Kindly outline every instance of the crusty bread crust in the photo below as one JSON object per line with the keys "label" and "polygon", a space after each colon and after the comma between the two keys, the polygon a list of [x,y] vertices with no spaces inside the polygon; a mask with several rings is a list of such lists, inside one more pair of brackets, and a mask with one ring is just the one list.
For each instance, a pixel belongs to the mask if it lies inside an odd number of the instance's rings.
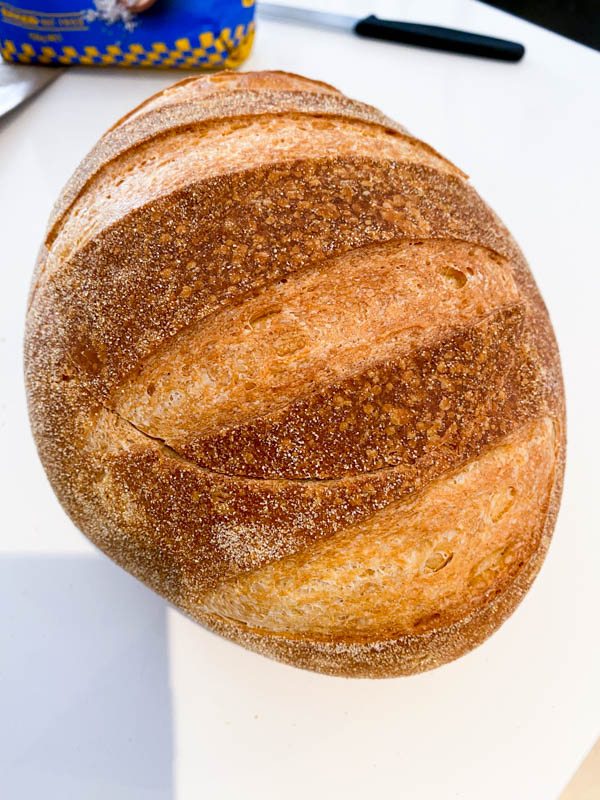
{"label": "crusty bread crust", "polygon": [[[167,340],[119,390],[114,399],[116,411],[149,435],[173,442],[198,436],[209,436],[276,412],[305,396],[312,386],[329,385],[366,371],[396,354],[439,340],[439,327],[468,327],[499,308],[519,301],[510,263],[486,249],[451,240],[405,241],[350,251],[338,258],[330,258],[236,306],[222,309],[190,326],[173,340]],[[391,407],[389,424],[396,424],[403,414]],[[469,260],[469,272],[460,271],[465,260]]]}
{"label": "crusty bread crust", "polygon": [[[201,604],[206,611],[251,627],[290,637],[362,639],[391,638],[418,633],[455,624],[486,601],[507,588],[538,547],[553,478],[555,445],[553,423],[547,418],[531,421],[498,445],[456,471],[435,481],[416,497],[388,505],[368,519],[281,560],[232,579],[202,597]],[[514,537],[515,529],[529,533]]]}
{"label": "crusty bread crust", "polygon": [[[545,557],[550,539],[545,536],[537,551],[523,567],[514,581],[506,590],[453,625],[433,629],[426,633],[379,639],[373,638],[367,641],[345,639],[328,641],[278,635],[250,628],[242,624],[194,609],[193,617],[219,634],[253,651],[294,666],[333,676],[359,678],[383,678],[412,675],[439,667],[467,653],[482,643],[501,626],[519,605],[539,571]],[[552,526],[555,519],[548,515]]]}
{"label": "crusty bread crust", "polygon": [[334,125],[330,119],[299,114],[278,115],[262,114],[250,119],[222,119],[193,124],[154,138],[128,150],[105,165],[99,174],[90,179],[70,207],[52,237],[43,277],[47,278],[106,228],[137,208],[190,185],[190,175],[195,175],[196,181],[227,174],[245,164],[245,169],[288,161],[320,157],[325,153],[370,157],[375,146],[381,157],[426,165],[453,174],[457,172],[440,158],[426,152],[420,143],[392,131],[354,119],[338,118]]}
{"label": "crusty bread crust", "polygon": [[417,144],[422,150],[440,161],[457,174],[465,174],[437,153],[432,147],[409,134],[406,129],[371,106],[349,99],[329,85],[288,73],[274,72],[223,73],[206,77],[200,81],[195,78],[185,79],[150,98],[111,127],[82,162],[60,195],[49,219],[48,234],[51,239],[60,220],[91,178],[120,154],[167,132],[196,123],[238,118],[245,119],[267,114],[300,114],[330,118],[334,117],[365,122],[396,133]]}
{"label": "crusty bread crust", "polygon": [[[237,426],[226,426],[211,436],[184,436],[172,439],[176,451],[203,466],[241,476],[265,478],[312,479],[333,479],[401,465],[411,470],[425,468],[420,462],[436,462],[440,457],[447,467],[482,451],[482,442],[496,441],[538,413],[543,399],[543,389],[535,362],[536,357],[521,307],[514,306],[499,310],[467,328],[439,330],[444,342],[415,348],[407,355],[405,341],[399,343],[403,350],[374,363],[341,382],[319,388],[279,410]],[[451,393],[447,389],[451,364],[454,370]],[[322,430],[317,443],[314,437],[315,429]],[[472,353],[482,354],[475,362]]]}
{"label": "crusty bread crust", "polygon": [[[32,284],[25,343],[25,368],[30,417],[40,456],[59,499],[73,520],[108,555],[187,613],[232,640],[285,662],[331,674],[373,677],[409,674],[447,662],[482,642],[512,612],[534,579],[548,547],[560,500],[565,450],[564,398],[558,351],[546,309],[522,254],[506,230],[457,169],[374,109],[349,100],[328,86],[281,73],[251,73],[187,80],[145,102],[111,129],[82,165],[57,202]],[[244,147],[234,146],[221,170],[210,165],[186,172],[184,158],[158,169],[150,157],[154,147],[166,156],[202,125],[239,132],[263,118],[269,158],[247,162]],[[342,585],[358,573],[362,588],[345,600],[347,613],[328,613],[329,588],[312,610],[307,588],[289,589],[301,562],[333,571]],[[395,595],[365,579],[367,551],[380,564],[388,547],[411,567],[402,573],[414,607],[394,614]],[[442,534],[445,518],[435,501],[470,474],[473,507],[457,531]],[[118,193],[129,165],[158,192],[154,196]],[[298,118],[329,122],[310,148],[302,145]],[[351,125],[373,127],[372,148],[351,152]],[[274,145],[278,127],[299,140],[296,160]],[[82,219],[101,202],[102,214],[86,234]],[[423,540],[433,528],[440,533],[429,552]],[[206,149],[211,165],[218,164],[218,143]],[[390,134],[409,144],[382,146]],[[301,623],[281,622],[296,610]],[[509,473],[514,484],[497,489]]]}
{"label": "crusty bread crust", "polygon": [[48,286],[64,319],[66,345],[88,389],[107,398],[163,341],[224,306],[234,305],[324,259],[365,246],[397,239],[452,238],[487,247],[510,259],[515,250],[492,214],[472,188],[462,180],[414,163],[352,157],[336,157],[289,162],[237,172],[195,183],[133,211],[104,230],[70,259],[57,279]]}

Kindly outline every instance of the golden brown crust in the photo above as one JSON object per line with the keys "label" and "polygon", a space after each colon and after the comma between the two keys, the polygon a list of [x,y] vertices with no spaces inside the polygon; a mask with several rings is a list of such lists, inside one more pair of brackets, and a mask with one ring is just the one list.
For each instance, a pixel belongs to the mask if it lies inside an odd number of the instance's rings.
{"label": "golden brown crust", "polygon": [[87,183],[62,219],[49,247],[42,277],[46,279],[103,230],[137,208],[189,185],[215,176],[286,161],[320,157],[325,153],[370,157],[375,149],[380,158],[423,164],[443,172],[456,173],[443,160],[425,151],[419,143],[377,126],[352,119],[317,117],[299,114],[277,115],[267,114],[250,118],[215,120],[184,127],[129,149],[108,163]]}
{"label": "golden brown crust", "polygon": [[162,108],[169,105],[203,99],[207,97],[225,92],[262,89],[271,90],[298,90],[311,92],[341,95],[340,91],[328,84],[291,73],[278,70],[268,71],[234,71],[224,70],[213,74],[202,76],[200,81],[197,76],[185,78],[150,96],[117,121],[108,129],[107,133],[138,116],[155,108]]}
{"label": "golden brown crust", "polygon": [[467,465],[436,480],[412,500],[392,503],[366,520],[336,535],[313,544],[295,554],[228,581],[206,595],[188,598],[187,606],[278,635],[326,641],[332,637],[358,641],[417,634],[452,625],[507,588],[538,547],[553,479],[555,451],[554,428],[549,418],[533,420]]}
{"label": "golden brown crust", "polygon": [[183,609],[199,622],[232,641],[258,653],[297,667],[339,677],[366,678],[385,678],[411,675],[439,667],[471,651],[491,636],[515,610],[532,584],[544,560],[551,537],[546,535],[532,557],[522,568],[515,580],[505,591],[453,625],[432,630],[426,633],[366,641],[338,640],[325,641],[286,637],[269,634],[197,609]]}
{"label": "golden brown crust", "polygon": [[251,90],[302,91],[320,94],[332,94],[341,96],[341,92],[328,84],[291,73],[278,70],[268,71],[229,71],[225,70],[211,75],[202,76],[200,81],[197,76],[183,79],[149,97],[110,127],[108,132],[155,108],[164,108],[165,106],[201,100],[225,92]]}
{"label": "golden brown crust", "polygon": [[81,164],[65,188],[51,215],[48,230],[48,238],[50,242],[56,227],[63,215],[90,179],[108,162],[127,150],[137,146],[169,130],[197,123],[227,118],[242,119],[263,114],[305,113],[314,116],[323,115],[353,119],[380,125],[388,129],[404,134],[405,130],[376,110],[340,96],[289,91],[285,92],[264,91],[252,93],[248,91],[214,96],[199,102],[189,102],[155,110],[109,132]]}
{"label": "golden brown crust", "polygon": [[197,320],[226,305],[232,305],[264,287],[286,279],[317,261],[366,245],[401,238],[454,238],[487,247],[510,259],[514,249],[478,195],[463,181],[422,166],[381,160],[345,157],[285,163],[207,180],[154,201],[126,216],[79,251],[52,284],[60,313],[64,317],[67,348],[89,390],[105,398],[165,340]]}
{"label": "golden brown crust", "polygon": [[[67,263],[60,262],[32,295],[25,342],[26,379],[31,420],[40,455],[59,499],[76,524],[113,559],[188,613],[234,641],[295,665],[333,674],[377,677],[411,673],[439,665],[479,644],[513,611],[534,578],[548,546],[559,502],[564,464],[564,400],[557,347],[545,308],[521,253],[502,224],[461,177],[429,167],[383,159],[331,156],[257,168],[196,182],[133,211],[97,235]],[[230,430],[165,444],[143,433],[112,410],[155,354],[176,347],[194,326],[209,325],[211,316],[275,291],[280,282],[327,268],[333,257],[383,243],[428,240],[470,242],[500,255],[499,270],[510,262],[519,295],[508,304],[496,298],[480,320],[470,318],[453,331],[437,321],[420,346],[402,348],[377,367],[395,376],[364,401],[355,394],[365,379],[348,374],[343,383],[322,380],[269,414],[268,407],[234,429],[256,460],[240,462]],[[517,573],[499,573],[483,600],[457,622],[391,638],[389,627],[364,639],[336,634],[326,641],[308,632],[300,639],[252,628],[202,611],[202,598],[227,582],[300,553],[313,543],[341,540],[351,526],[366,525],[392,504],[416,500],[433,481],[448,479],[544,416],[555,430],[554,481],[546,507],[522,534],[521,544],[540,540],[536,551]],[[79,172],[56,208],[55,224],[92,175],[123,150],[196,120],[250,113],[325,113],[334,121],[342,115],[386,126],[389,121],[327,90],[225,89],[211,96],[202,85],[196,105],[178,102],[195,88],[193,83],[155,100],[116,126]],[[411,408],[411,379],[397,376],[401,366],[428,388],[412,410],[426,416],[445,405],[439,386],[447,390],[448,427],[409,430],[408,421],[399,420],[393,446],[419,441],[418,457],[397,460],[382,435],[385,406]],[[310,451],[317,418],[327,436],[360,407],[360,446],[347,435],[334,458],[330,445]],[[457,370],[445,386],[437,366],[446,347]],[[287,428],[294,430],[294,464],[290,467],[280,446]],[[468,341],[481,359],[476,368],[461,347]],[[334,398],[342,393],[352,405],[336,404]],[[445,443],[435,440],[457,426]]]}
{"label": "golden brown crust", "polygon": [[517,306],[499,310],[471,327],[438,331],[437,343],[397,354],[338,384],[322,387],[278,411],[236,427],[225,427],[213,436],[182,438],[168,443],[181,454],[203,466],[232,475],[252,477],[311,478],[326,479],[359,474],[393,466],[413,470],[423,463],[443,462],[442,471],[471,458],[486,443],[497,441],[539,411],[543,397],[537,359],[524,319],[524,308]]}
{"label": "golden brown crust", "polygon": [[430,146],[411,136],[406,129],[371,106],[351,100],[327,85],[286,73],[222,73],[218,76],[186,79],[151,98],[110,128],[80,165],[63,190],[51,214],[48,226],[49,242],[62,217],[87,183],[100,169],[120,154],[162,134],[190,124],[215,120],[246,118],[259,115],[293,113],[359,120],[396,132],[417,143],[428,153],[441,160],[458,175],[465,175]]}
{"label": "golden brown crust", "polygon": [[[387,504],[416,494],[447,469],[460,466],[460,460],[438,459],[331,481],[296,481],[238,478],[212,472],[180,458],[157,441],[147,438],[112,413],[105,410],[84,390],[60,340],[60,321],[50,293],[42,290],[36,295],[29,318],[26,357],[28,389],[32,425],[40,453],[61,501],[75,521],[95,543],[160,591],[166,576],[159,582],[139,572],[135,559],[124,561],[119,555],[138,544],[147,552],[157,554],[154,572],[174,563],[179,571],[190,572],[198,593],[216,586],[221,581],[301,550],[310,542],[324,538],[367,518]],[[470,451],[471,458],[496,442],[484,435]],[[179,603],[179,594],[168,594],[170,601]]]}
{"label": "golden brown crust", "polygon": [[113,395],[109,405],[143,431],[171,443],[207,436],[275,412],[320,387],[331,385],[364,371],[395,354],[439,340],[439,328],[471,325],[499,307],[517,303],[519,298],[509,262],[486,249],[451,240],[405,240],[351,251],[336,258],[327,259],[235,306],[221,310],[196,322],[164,343]]}

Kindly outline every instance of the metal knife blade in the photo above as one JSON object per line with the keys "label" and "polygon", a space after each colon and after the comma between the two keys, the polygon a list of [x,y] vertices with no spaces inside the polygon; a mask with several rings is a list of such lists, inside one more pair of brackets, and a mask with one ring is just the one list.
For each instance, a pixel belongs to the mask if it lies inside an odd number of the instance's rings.
{"label": "metal knife blade", "polygon": [[65,67],[43,67],[35,65],[15,65],[6,63],[0,60],[0,118],[17,107],[25,100],[34,95],[54,80],[64,71]]}
{"label": "metal knife blade", "polygon": [[262,2],[257,2],[257,13],[259,17],[275,21],[287,22],[318,27],[323,27],[352,32],[359,20],[350,16],[282,5]]}

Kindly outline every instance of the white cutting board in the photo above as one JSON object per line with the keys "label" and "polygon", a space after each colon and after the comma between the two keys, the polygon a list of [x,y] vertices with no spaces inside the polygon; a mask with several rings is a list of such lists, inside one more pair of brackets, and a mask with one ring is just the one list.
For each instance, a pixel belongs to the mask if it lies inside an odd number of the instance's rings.
{"label": "white cutting board", "polygon": [[598,643],[600,565],[598,376],[600,335],[598,230],[600,53],[470,0],[366,3],[328,2],[328,9],[433,22],[523,41],[529,50],[521,65],[496,63],[275,24],[261,24],[247,69],[282,68],[324,80],[396,118],[467,171],[522,244],[551,311],[563,355],[569,410],[569,450],[564,499],[553,545],[538,581],[514,616],[481,648],[451,665],[418,677],[375,682],[322,677],[271,662],[222,640],[189,621],[96,552],[68,521],[54,498],[37,459],[28,429],[21,375],[22,324],[29,277],[50,207],[65,179],[103,131],[132,106],[180,75],[73,69],[15,115],[0,122],[0,203],[2,271],[0,298],[0,405],[2,533],[0,540],[0,796],[10,798],[127,800],[276,799],[393,797],[411,800],[554,800],[600,731],[600,649]]}

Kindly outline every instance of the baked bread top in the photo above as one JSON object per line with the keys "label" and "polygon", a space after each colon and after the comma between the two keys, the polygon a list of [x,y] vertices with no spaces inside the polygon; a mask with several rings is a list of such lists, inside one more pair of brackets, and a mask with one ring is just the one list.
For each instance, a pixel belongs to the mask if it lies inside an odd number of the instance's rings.
{"label": "baked bread top", "polygon": [[379,676],[409,673],[437,665],[475,646],[511,612],[535,575],[548,545],[559,501],[564,455],[564,401],[557,348],[545,307],[518,246],[458,168],[375,109],[347,98],[328,85],[279,73],[226,73],[183,81],[144,102],[110,129],[76,171],[54,208],[32,285],[25,346],[26,379],[33,432],[53,487],[76,524],[111,557],[194,617],[254,649],[308,668],[340,674]]}

